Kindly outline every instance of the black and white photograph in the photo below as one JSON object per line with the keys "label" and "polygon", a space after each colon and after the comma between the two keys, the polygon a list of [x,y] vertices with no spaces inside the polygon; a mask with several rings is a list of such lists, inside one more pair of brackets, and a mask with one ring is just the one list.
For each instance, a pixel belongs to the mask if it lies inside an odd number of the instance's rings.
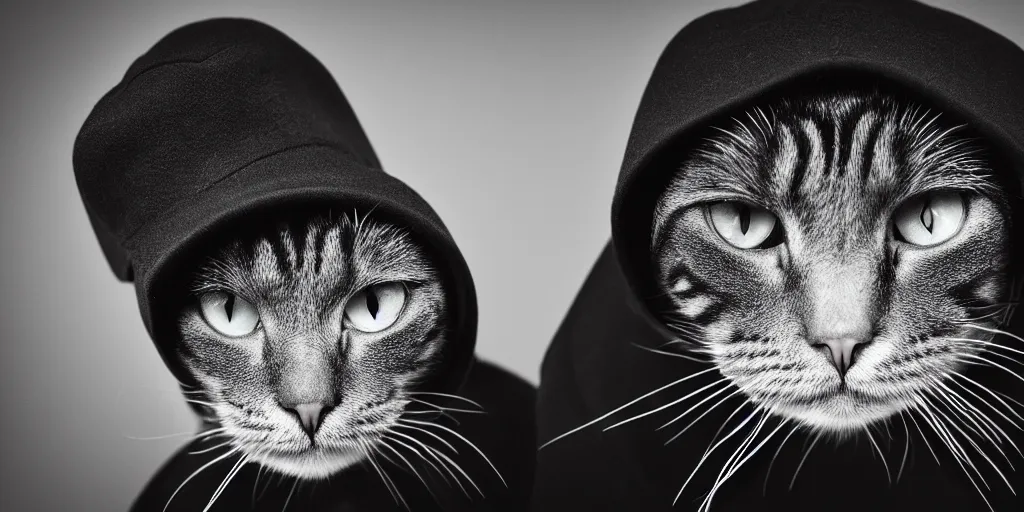
{"label": "black and white photograph", "polygon": [[1024,6],[1020,0],[399,0],[15,1],[0,5],[0,511],[194,512],[661,512],[863,511],[1012,512],[1024,510],[1024,314],[1018,312],[1024,280]]}

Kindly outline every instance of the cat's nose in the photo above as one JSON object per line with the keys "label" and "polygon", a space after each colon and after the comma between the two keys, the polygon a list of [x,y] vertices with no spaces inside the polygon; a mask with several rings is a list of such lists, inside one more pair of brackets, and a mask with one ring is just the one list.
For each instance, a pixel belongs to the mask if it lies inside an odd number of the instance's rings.
{"label": "cat's nose", "polygon": [[863,346],[866,342],[853,338],[845,337],[847,338],[840,338],[824,339],[812,344],[812,346],[819,347],[827,347],[830,357],[832,363],[839,373],[843,378],[853,364],[853,360],[857,350]]}
{"label": "cat's nose", "polygon": [[323,418],[331,408],[323,403],[301,403],[285,407],[286,409],[296,414],[303,429],[312,441]]}

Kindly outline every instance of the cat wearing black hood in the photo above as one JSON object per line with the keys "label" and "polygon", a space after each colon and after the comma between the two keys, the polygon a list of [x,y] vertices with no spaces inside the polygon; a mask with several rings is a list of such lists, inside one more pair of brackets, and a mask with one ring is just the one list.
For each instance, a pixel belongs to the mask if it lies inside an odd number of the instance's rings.
{"label": "cat wearing black hood", "polygon": [[468,266],[439,216],[412,188],[385,172],[348,101],[327,69],[298,43],[276,29],[253,20],[217,18],[184,25],[163,37],[133,63],[121,81],[99,100],[77,136],[74,154],[76,178],[88,215],[113,272],[122,280],[134,282],[144,325],[199,421],[199,433],[151,477],[131,508],[140,511],[249,510],[520,510],[527,498],[533,468],[533,389],[525,380],[474,358],[477,314],[475,290]]}
{"label": "cat wearing black hood", "polygon": [[1018,245],[1024,115],[1014,84],[1024,79],[1024,51],[1006,39],[964,18],[909,0],[762,0],[704,15],[683,28],[662,52],[637,111],[612,205],[612,238],[590,273],[545,357],[538,400],[539,451],[533,510],[558,510],[570,505],[595,510],[1018,510],[1024,432],[1024,341],[1017,307],[1022,280]]}

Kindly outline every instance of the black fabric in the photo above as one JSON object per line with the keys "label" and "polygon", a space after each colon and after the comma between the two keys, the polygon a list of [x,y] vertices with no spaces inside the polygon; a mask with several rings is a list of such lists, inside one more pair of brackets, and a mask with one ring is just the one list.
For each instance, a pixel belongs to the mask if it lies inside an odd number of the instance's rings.
{"label": "black fabric", "polygon": [[[210,509],[214,511],[286,511],[337,512],[438,511],[518,512],[527,509],[536,444],[531,434],[534,422],[532,407],[535,402],[535,390],[529,383],[489,363],[476,361],[460,394],[482,405],[488,414],[453,414],[459,423],[455,425],[450,418],[436,418],[432,420],[456,430],[486,453],[508,485],[503,485],[494,470],[469,446],[449,436],[449,440],[459,453],[446,452],[473,480],[483,492],[483,497],[457,470],[452,470],[460,480],[465,492],[448,473],[443,479],[434,468],[408,453],[403,453],[429,485],[429,489],[393,454],[389,455],[396,465],[378,456],[382,469],[393,481],[409,509],[398,503],[372,465],[361,463],[325,481],[299,483],[293,478],[263,471],[255,464],[247,464],[234,476]],[[227,457],[203,469],[194,479],[185,483],[188,477],[226,452],[224,448],[198,453],[222,443],[224,439],[204,438],[190,443],[178,451],[151,479],[132,505],[131,512],[162,511],[167,504],[167,512],[192,512],[204,510],[216,490],[238,460],[238,456]],[[445,449],[439,442],[428,443],[436,448]],[[466,407],[453,401],[451,407]]]}
{"label": "black fabric", "polygon": [[385,173],[344,94],[320,62],[284,33],[262,23],[243,19],[212,19],[186,25],[168,34],[133,63],[121,81],[96,104],[77,136],[73,155],[74,173],[90,220],[114,273],[121,279],[134,282],[143,320],[166,363],[183,383],[192,378],[176,362],[173,351],[173,317],[164,314],[178,264],[195,245],[215,234],[218,228],[260,211],[316,202],[366,211],[409,228],[442,267],[450,291],[454,337],[450,338],[446,389],[458,388],[474,351],[477,316],[475,292],[469,269],[445,226],[425,200],[399,180]]}
{"label": "black fabric", "polygon": [[[684,27],[663,50],[641,100],[628,142],[612,206],[612,237],[585,282],[553,340],[542,365],[537,407],[538,442],[542,444],[659,388],[687,377],[691,378],[539,450],[532,510],[696,510],[736,444],[709,457],[673,507],[673,500],[717,435],[726,435],[751,413],[749,406],[730,418],[743,399],[734,396],[669,444],[665,443],[700,414],[700,410],[667,428],[657,429],[697,401],[690,401],[604,432],[617,422],[671,403],[713,381],[715,373],[697,375],[711,365],[639,349],[660,347],[675,338],[657,318],[648,247],[654,200],[678,165],[691,136],[763,98],[795,88],[857,77],[889,84],[965,121],[992,146],[1010,187],[1014,218],[1019,216],[1024,140],[1024,107],[1018,91],[1024,80],[1024,52],[1010,41],[962,17],[909,0],[763,0],[705,15]],[[837,443],[825,437],[810,451],[813,436],[801,431],[776,450],[789,429],[782,431],[716,492],[711,510],[919,510],[970,511],[990,509],[946,448],[931,438],[938,464],[908,417],[906,429],[898,417],[874,437],[885,457],[892,483],[874,447],[863,437],[856,442]],[[1024,504],[971,446],[965,445],[990,488],[979,482],[995,510],[1021,510]],[[968,376],[1020,400],[1024,395],[1020,381],[1002,371],[970,369]],[[1008,471],[999,451],[986,447],[1017,492],[1024,490],[1024,472]],[[1024,462],[1015,449],[1005,442],[1000,446],[1018,469]],[[1024,446],[1022,433],[1003,421],[1001,425],[1019,446]],[[1008,329],[1019,336],[1023,330],[1019,313]],[[1013,254],[1014,274],[1020,279],[1021,253]],[[908,436],[912,442],[901,474],[899,470]],[[775,419],[765,425],[767,434],[779,423]]]}
{"label": "black fabric", "polygon": [[[472,441],[495,463],[509,486],[504,486],[472,448],[462,445],[454,458],[488,498],[465,501],[454,481],[449,485],[419,461],[418,472],[429,479],[444,510],[523,510],[531,487],[535,445],[533,423],[534,388],[526,382],[491,365],[473,362],[477,319],[475,289],[466,262],[440,219],[423,198],[402,182],[384,172],[349,103],[327,70],[296,42],[272,27],[246,19],[213,19],[187,25],[168,34],[134,62],[120,83],[101,99],[86,120],[74,145],[73,165],[81,196],[103,251],[118,279],[134,282],[142,319],[167,365],[183,385],[195,383],[175,355],[183,281],[197,261],[241,223],[250,224],[300,211],[353,211],[405,227],[440,269],[449,297],[449,335],[433,380],[420,384],[425,391],[455,393],[479,402],[488,414],[460,416],[449,426]],[[385,510],[393,500],[376,474],[367,474],[361,466],[324,483],[300,485],[288,506],[290,510]],[[192,455],[195,445],[181,450],[155,475],[140,496],[133,510],[161,510],[176,486],[224,450]],[[168,510],[201,510],[236,459],[226,460],[205,470],[184,488]],[[252,484],[257,469],[250,464],[217,502],[217,510],[249,510]],[[430,510],[435,501],[412,474],[388,467],[411,510]],[[294,480],[263,473],[270,486],[258,502],[261,510],[282,510]],[[477,491],[462,479],[471,494]]]}

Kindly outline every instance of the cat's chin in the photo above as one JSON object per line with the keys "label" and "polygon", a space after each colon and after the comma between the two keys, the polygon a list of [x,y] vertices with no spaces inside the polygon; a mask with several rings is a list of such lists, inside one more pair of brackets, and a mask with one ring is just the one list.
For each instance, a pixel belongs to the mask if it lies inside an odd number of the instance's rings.
{"label": "cat's chin", "polygon": [[346,450],[333,450],[329,452],[321,449],[313,448],[294,454],[279,454],[273,453],[253,454],[252,458],[267,468],[286,475],[308,480],[323,480],[363,461],[365,454],[360,450],[353,448]]}
{"label": "cat's chin", "polygon": [[804,403],[798,405],[782,404],[768,407],[776,414],[796,421],[819,432],[827,432],[839,435],[846,435],[861,431],[868,426],[884,420],[898,414],[903,408],[899,403],[872,402],[868,403],[845,393],[841,393],[822,399],[813,405]]}

